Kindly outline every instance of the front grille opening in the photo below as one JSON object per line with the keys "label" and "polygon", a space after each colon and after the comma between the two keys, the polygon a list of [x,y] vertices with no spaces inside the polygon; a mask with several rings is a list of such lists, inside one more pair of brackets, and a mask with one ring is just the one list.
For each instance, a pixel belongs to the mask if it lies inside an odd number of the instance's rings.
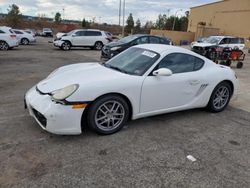
{"label": "front grille opening", "polygon": [[47,124],[47,119],[39,112],[33,108],[32,110],[34,114],[37,119],[42,125],[45,129],[46,126]]}

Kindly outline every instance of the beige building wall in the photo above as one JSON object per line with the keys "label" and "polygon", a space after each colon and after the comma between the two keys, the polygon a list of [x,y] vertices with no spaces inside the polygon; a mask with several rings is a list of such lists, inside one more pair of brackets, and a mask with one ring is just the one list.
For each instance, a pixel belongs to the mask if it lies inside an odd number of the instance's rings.
{"label": "beige building wall", "polygon": [[153,35],[159,36],[163,36],[171,39],[174,43],[175,44],[179,45],[181,40],[185,40],[189,41],[190,44],[193,40],[194,42],[195,33],[191,32],[184,32],[168,30],[151,30],[150,34]]}
{"label": "beige building wall", "polygon": [[250,0],[226,0],[218,2],[191,8],[189,20],[188,31],[196,32],[199,22],[205,22],[207,27],[218,28],[221,35],[230,35],[248,38],[250,37]]}

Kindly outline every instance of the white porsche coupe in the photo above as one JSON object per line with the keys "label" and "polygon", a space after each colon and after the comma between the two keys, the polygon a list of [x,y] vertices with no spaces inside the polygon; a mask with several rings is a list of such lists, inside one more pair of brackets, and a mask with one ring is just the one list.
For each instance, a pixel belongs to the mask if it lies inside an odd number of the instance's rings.
{"label": "white porsche coupe", "polygon": [[227,66],[218,65],[202,56],[183,48],[158,44],[145,44],[132,47],[103,64],[97,63],[80,63],[61,67],[52,72],[49,76],[30,89],[25,96],[25,104],[28,109],[31,116],[33,116],[40,126],[47,131],[57,134],[80,134],[82,131],[82,126],[86,124],[92,128],[98,133],[103,134],[111,134],[120,130],[129,119],[136,119],[159,114],[196,108],[201,108],[205,107],[213,112],[219,112],[225,109],[233,95],[237,94],[238,83],[237,78],[233,70]]}

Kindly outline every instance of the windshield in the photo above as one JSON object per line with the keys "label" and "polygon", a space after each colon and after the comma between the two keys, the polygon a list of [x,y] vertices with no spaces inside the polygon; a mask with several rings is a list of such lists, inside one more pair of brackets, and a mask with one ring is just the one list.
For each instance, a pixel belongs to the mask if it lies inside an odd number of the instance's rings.
{"label": "windshield", "polygon": [[65,34],[62,35],[66,35],[69,36],[75,32],[77,30],[73,30]]}
{"label": "windshield", "polygon": [[205,42],[213,44],[218,44],[221,38],[217,37],[209,37],[203,41]]}
{"label": "windshield", "polygon": [[49,28],[43,28],[43,31],[51,31],[51,29]]}
{"label": "windshield", "polygon": [[136,75],[140,76],[144,74],[157,60],[160,56],[159,54],[153,51],[148,50],[140,48],[129,48],[129,49],[118,55],[113,58],[105,63],[104,66],[114,69],[127,74]]}
{"label": "windshield", "polygon": [[130,36],[128,36],[123,38],[119,40],[119,42],[126,43],[128,43],[132,41],[138,37],[139,36],[132,35]]}

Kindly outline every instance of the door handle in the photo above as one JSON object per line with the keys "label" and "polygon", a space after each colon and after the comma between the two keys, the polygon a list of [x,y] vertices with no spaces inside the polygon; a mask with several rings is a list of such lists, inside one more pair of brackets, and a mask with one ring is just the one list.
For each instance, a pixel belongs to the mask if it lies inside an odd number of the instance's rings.
{"label": "door handle", "polygon": [[189,84],[193,86],[196,85],[200,84],[200,81],[198,80],[191,80],[190,79]]}

